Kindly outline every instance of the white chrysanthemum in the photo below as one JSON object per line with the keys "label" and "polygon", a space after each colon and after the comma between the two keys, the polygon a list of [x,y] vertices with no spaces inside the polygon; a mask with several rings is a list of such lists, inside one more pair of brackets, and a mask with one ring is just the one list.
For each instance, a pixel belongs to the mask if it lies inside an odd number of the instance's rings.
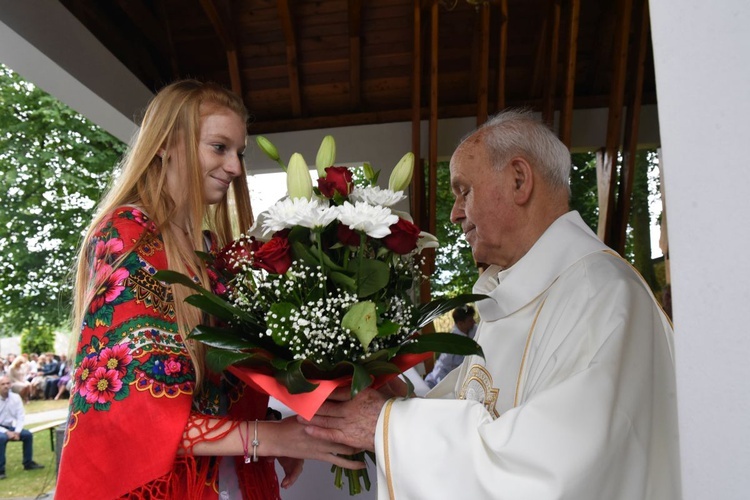
{"label": "white chrysanthemum", "polygon": [[338,207],[332,207],[327,205],[327,199],[325,203],[310,203],[306,209],[299,212],[297,225],[312,229],[325,227],[337,218],[338,212]]}
{"label": "white chrysanthemum", "polygon": [[292,227],[298,224],[300,216],[310,210],[310,205],[317,206],[318,203],[316,199],[310,200],[303,198],[286,198],[277,202],[268,209],[265,213],[265,218],[263,221],[263,228],[266,235]]}
{"label": "white chrysanthemum", "polygon": [[389,208],[380,206],[375,206],[362,202],[357,202],[353,205],[346,201],[339,209],[338,219],[343,224],[347,225],[350,229],[355,230],[363,231],[369,236],[373,238],[382,238],[390,234],[390,226],[398,222],[398,216],[394,215]]}
{"label": "white chrysanthemum", "polygon": [[377,205],[389,207],[406,198],[406,195],[401,191],[395,192],[389,189],[382,189],[377,186],[368,186],[363,188],[355,187],[349,196],[352,201],[362,201],[372,205]]}

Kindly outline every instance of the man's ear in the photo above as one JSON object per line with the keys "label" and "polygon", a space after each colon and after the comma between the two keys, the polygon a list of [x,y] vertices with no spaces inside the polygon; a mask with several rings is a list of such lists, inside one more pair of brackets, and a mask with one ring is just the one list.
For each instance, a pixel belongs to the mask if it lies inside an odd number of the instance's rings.
{"label": "man's ear", "polygon": [[507,168],[510,168],[512,173],[514,200],[518,205],[523,205],[527,203],[530,198],[533,191],[534,183],[534,173],[528,161],[522,157],[515,157],[510,162]]}

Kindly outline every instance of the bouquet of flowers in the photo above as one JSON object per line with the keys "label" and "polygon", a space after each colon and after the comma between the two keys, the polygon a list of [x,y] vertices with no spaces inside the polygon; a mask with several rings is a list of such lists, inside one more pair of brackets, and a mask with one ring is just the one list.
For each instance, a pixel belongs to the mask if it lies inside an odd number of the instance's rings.
{"label": "bouquet of flowers", "polygon": [[[350,386],[352,397],[368,386],[376,387],[438,351],[465,355],[482,354],[479,346],[467,337],[437,333],[423,334],[418,332],[438,316],[458,306],[485,298],[481,295],[466,295],[419,304],[416,296],[422,276],[420,251],[438,244],[433,235],[420,231],[407,214],[395,211],[392,206],[406,197],[403,192],[412,178],[414,155],[408,152],[391,173],[388,190],[376,186],[378,175],[368,164],[363,165],[364,179],[356,186],[351,169],[335,166],[335,141],[328,135],[322,142],[316,160],[319,178],[314,188],[306,161],[296,152],[285,167],[273,145],[263,137],[256,138],[260,147],[286,170],[288,195],[259,215],[253,228],[214,257],[202,254],[228,281],[220,296],[197,285],[189,278],[170,271],[158,272],[157,279],[190,287],[197,292],[186,300],[221,320],[222,326],[198,325],[189,336],[210,346],[206,356],[209,368],[218,371],[228,369],[253,387],[271,395],[308,420],[336,387]],[[361,492],[360,471],[347,471],[350,494]],[[341,488],[341,470],[336,470],[336,485]],[[365,487],[369,490],[369,481],[364,470]]]}

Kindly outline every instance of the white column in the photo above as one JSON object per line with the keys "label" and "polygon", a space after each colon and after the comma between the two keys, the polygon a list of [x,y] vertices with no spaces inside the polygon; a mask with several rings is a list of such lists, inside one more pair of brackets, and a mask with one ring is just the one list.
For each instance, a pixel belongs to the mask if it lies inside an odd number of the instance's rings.
{"label": "white column", "polygon": [[652,0],[650,4],[658,98],[658,107],[666,184],[675,327],[684,499],[750,499],[750,323],[750,227],[750,164],[748,152],[750,133],[750,3],[746,0]]}

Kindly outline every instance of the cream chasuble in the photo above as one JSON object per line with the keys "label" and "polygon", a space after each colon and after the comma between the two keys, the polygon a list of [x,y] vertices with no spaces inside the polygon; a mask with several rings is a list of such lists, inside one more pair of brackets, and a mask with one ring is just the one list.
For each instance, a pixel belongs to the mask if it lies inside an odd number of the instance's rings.
{"label": "cream chasuble", "polygon": [[506,271],[493,266],[483,273],[473,290],[492,297],[477,304],[481,320],[475,339],[482,345],[486,358],[468,357],[423,399],[394,400],[386,404],[379,418],[375,439],[378,468],[378,498],[397,500],[418,499],[468,499],[672,500],[680,498],[679,460],[672,337],[671,326],[647,286],[629,264],[603,245],[575,212],[570,212],[553,223],[529,252]]}

